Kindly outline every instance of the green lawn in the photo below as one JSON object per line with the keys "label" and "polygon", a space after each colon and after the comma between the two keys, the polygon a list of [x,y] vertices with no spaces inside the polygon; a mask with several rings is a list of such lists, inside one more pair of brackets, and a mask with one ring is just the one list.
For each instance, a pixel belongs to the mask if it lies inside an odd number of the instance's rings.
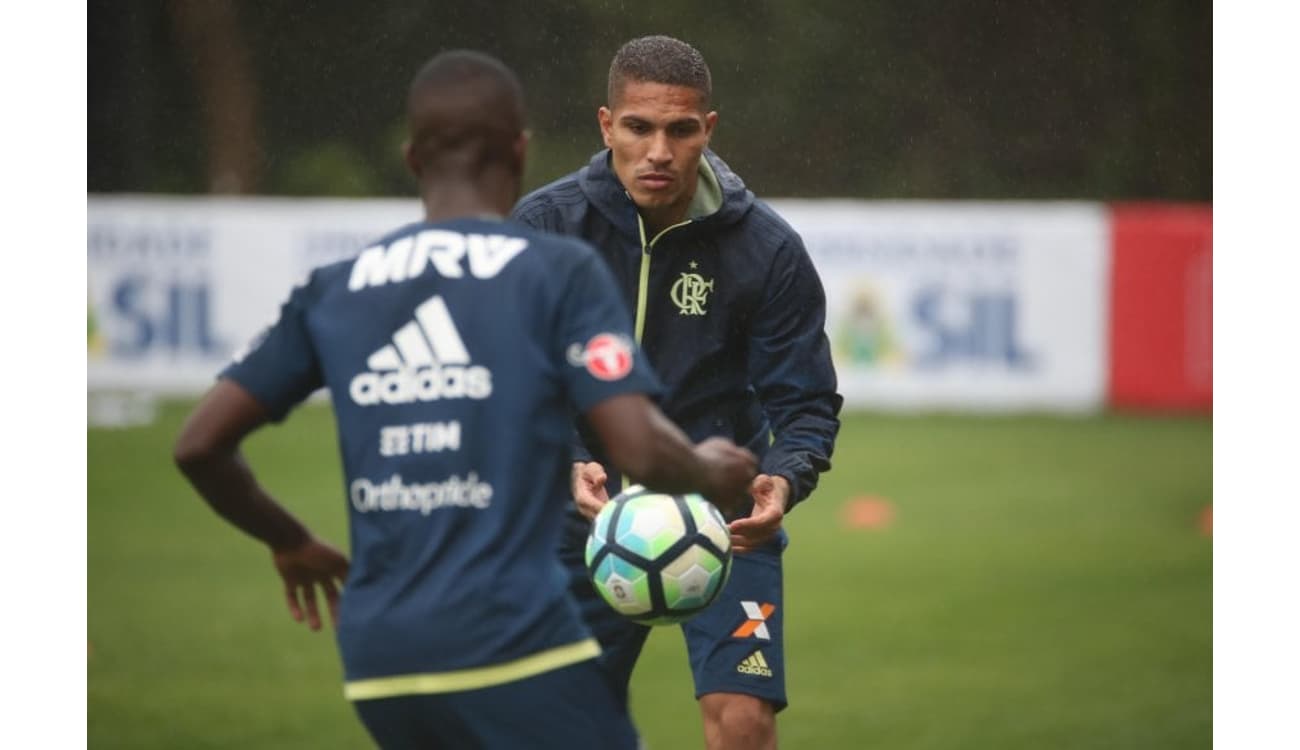
{"label": "green lawn", "polygon": [[[1212,652],[1212,542],[1198,530],[1198,515],[1211,501],[1211,422],[1208,418],[902,417],[870,414],[846,416],[832,470],[814,497],[786,520],[792,539],[786,555],[787,660],[791,707],[780,716],[781,745],[788,748],[1210,748],[1211,742]],[[174,403],[150,428],[88,431],[89,746],[96,748],[351,748],[368,746],[366,736],[341,696],[340,671],[331,634],[313,634],[289,620],[267,554],[208,511],[169,464],[169,445],[188,407]],[[328,408],[310,407],[252,440],[247,453],[267,486],[325,537],[346,544],[342,483]],[[634,713],[651,750],[701,747],[699,722],[679,630],[669,628],[652,635],[633,682]],[[861,495],[885,498],[894,506],[893,524],[873,530],[844,524],[844,505]]]}

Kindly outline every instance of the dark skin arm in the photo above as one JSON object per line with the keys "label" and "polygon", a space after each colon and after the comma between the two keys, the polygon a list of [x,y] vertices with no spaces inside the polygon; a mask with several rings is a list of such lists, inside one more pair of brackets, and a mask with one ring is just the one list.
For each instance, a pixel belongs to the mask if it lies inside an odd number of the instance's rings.
{"label": "dark skin arm", "polygon": [[[723,438],[711,438],[695,445],[646,397],[640,394],[626,394],[607,399],[593,407],[585,416],[599,437],[612,463],[629,478],[654,490],[669,493],[700,492],[726,514],[748,501],[747,490],[756,473],[757,463],[753,454]],[[604,477],[600,476],[600,486],[602,495]]]}
{"label": "dark skin arm", "polygon": [[287,604],[294,621],[305,621],[313,631],[321,627],[316,590],[319,586],[327,602],[332,620],[336,622],[339,589],[348,574],[348,559],[335,548],[314,536],[303,524],[279,504],[260,486],[238,449],[244,438],[269,420],[265,408],[237,383],[223,379],[216,384],[188,417],[174,446],[174,461],[211,508],[237,528],[266,544],[271,550],[273,562],[284,583]]}

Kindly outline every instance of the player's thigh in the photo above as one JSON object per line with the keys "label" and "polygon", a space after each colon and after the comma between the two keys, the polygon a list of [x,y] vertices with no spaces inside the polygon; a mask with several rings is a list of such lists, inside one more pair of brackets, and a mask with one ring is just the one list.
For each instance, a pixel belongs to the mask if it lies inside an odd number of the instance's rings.
{"label": "player's thigh", "polygon": [[785,539],[751,552],[734,556],[729,580],[719,597],[708,609],[682,626],[698,697],[709,693],[737,693],[765,699],[779,711],[787,705],[785,685],[783,579],[781,558]]}
{"label": "player's thigh", "polygon": [[524,679],[469,691],[395,697],[355,702],[356,711],[377,745],[384,750],[553,750],[632,750],[637,747],[636,735],[624,704],[615,698],[602,671],[593,659]]}
{"label": "player's thigh", "polygon": [[475,735],[483,748],[591,749],[632,750],[637,747],[637,738],[624,703],[617,699],[601,669],[593,659],[526,679],[487,688],[448,695],[449,704],[472,724]]}
{"label": "player's thigh", "polygon": [[476,748],[481,747],[469,725],[447,706],[444,695],[404,695],[385,698],[355,701],[353,707],[377,746],[383,750],[443,750],[453,748]]}

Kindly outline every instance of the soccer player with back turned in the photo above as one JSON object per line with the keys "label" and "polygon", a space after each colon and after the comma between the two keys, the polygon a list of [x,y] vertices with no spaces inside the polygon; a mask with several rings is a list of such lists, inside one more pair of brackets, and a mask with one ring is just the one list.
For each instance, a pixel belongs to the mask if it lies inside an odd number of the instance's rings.
{"label": "soccer player with back turned", "polygon": [[[753,503],[730,525],[737,554],[727,588],[710,608],[683,627],[709,749],[775,747],[775,713],[786,706],[781,558],[788,538],[781,527],[783,515],[813,491],[820,473],[829,469],[841,403],[824,328],[825,304],[822,286],[799,236],[707,147],[719,115],[710,109],[711,72],[697,50],[674,38],[654,36],[632,40],[619,49],[610,66],[606,104],[597,115],[607,149],[596,154],[586,167],[523,198],[512,215],[531,226],[584,238],[594,245],[612,271],[621,296],[634,315],[636,339],[666,386],[663,411],[693,439],[724,435],[761,455],[760,473],[750,488]],[[573,490],[578,511],[572,512],[562,552],[587,619],[606,650],[601,659],[625,692],[648,629],[620,619],[596,596],[581,566],[586,522],[621,485],[588,422],[575,458]]]}
{"label": "soccer player with back turned", "polygon": [[[631,323],[605,266],[588,245],[501,219],[518,197],[526,147],[522,94],[515,76],[496,60],[476,52],[447,52],[431,60],[409,87],[407,163],[419,182],[426,220],[396,230],[351,260],[320,268],[292,292],[275,325],[228,369],[192,413],[175,445],[175,460],[206,501],[227,520],[270,547],[293,617],[320,628],[317,596],[323,596],[336,623],[348,697],[377,743],[386,748],[632,748],[637,740],[623,706],[594,660],[599,651],[568,592],[565,573],[555,558],[568,491],[572,407],[583,413],[613,463],[639,481],[666,492],[701,491],[724,507],[741,500],[755,470],[754,455],[721,438],[693,445],[647,399],[660,388],[634,343]],[[322,386],[332,397],[346,482],[352,562],[307,529],[260,486],[238,450],[243,437],[268,422],[283,420],[293,407]]]}

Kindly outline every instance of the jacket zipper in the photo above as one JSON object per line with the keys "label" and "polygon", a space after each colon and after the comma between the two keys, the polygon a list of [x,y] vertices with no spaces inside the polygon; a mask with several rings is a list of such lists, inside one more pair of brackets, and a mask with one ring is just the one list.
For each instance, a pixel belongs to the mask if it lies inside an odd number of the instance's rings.
{"label": "jacket zipper", "polygon": [[647,304],[651,251],[657,242],[669,231],[689,224],[692,220],[688,219],[665,228],[647,243],[645,227],[642,217],[637,211],[638,226],[642,251],[640,268],[634,331],[636,343],[640,346],[643,336]]}

